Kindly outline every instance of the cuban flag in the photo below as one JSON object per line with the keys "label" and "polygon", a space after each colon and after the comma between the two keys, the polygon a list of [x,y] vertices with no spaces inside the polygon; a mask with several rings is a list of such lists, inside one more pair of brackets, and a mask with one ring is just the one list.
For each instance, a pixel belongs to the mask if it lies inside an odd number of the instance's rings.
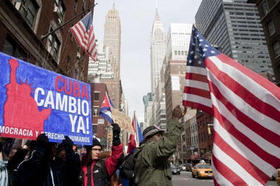
{"label": "cuban flag", "polygon": [[100,110],[99,115],[106,119],[110,124],[113,124],[114,123],[112,117],[111,107],[114,107],[109,97],[107,92],[105,92],[105,94],[103,102],[102,102]]}

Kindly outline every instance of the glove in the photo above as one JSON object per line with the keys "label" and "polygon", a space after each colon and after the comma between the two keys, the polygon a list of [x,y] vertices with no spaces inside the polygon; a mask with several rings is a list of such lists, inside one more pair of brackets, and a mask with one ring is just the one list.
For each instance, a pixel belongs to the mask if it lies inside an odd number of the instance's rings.
{"label": "glove", "polygon": [[112,141],[113,146],[117,146],[121,143],[120,140],[120,128],[118,124],[117,123],[113,123],[115,124],[112,124],[113,128],[113,143]]}

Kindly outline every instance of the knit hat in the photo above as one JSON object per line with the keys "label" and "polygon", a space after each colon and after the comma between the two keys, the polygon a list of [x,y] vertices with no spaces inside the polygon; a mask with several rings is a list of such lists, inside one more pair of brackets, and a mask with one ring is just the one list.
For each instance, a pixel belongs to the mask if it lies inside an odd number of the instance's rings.
{"label": "knit hat", "polygon": [[144,139],[148,139],[147,138],[152,136],[160,132],[163,133],[164,131],[164,130],[159,128],[158,126],[154,125],[155,126],[150,126],[146,128],[143,132],[143,135]]}
{"label": "knit hat", "polygon": [[102,146],[98,139],[94,138],[93,137],[92,144],[93,145],[86,145],[85,147],[88,152],[92,147],[96,146],[100,146],[102,150]]}
{"label": "knit hat", "polygon": [[92,147],[96,146],[100,146],[102,149],[102,146],[98,139],[94,138],[93,137],[92,146]]}

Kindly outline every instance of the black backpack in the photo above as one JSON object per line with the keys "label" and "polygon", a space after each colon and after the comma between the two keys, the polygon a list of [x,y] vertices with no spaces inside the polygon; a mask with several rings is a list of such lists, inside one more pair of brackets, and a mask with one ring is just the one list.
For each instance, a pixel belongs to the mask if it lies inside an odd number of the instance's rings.
{"label": "black backpack", "polygon": [[135,176],[134,172],[134,168],[137,156],[141,151],[142,150],[138,148],[132,153],[127,155],[124,159],[124,160],[120,166],[120,177],[128,180],[130,186],[134,186],[135,185],[134,180]]}

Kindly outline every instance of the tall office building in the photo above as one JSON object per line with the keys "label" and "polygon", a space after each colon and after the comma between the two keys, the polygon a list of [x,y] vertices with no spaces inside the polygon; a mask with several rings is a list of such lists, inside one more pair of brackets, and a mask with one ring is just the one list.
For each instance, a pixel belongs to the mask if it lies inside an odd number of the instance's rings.
{"label": "tall office building", "polygon": [[265,35],[271,60],[275,75],[277,85],[280,86],[280,13],[279,15],[280,9],[280,1],[278,0],[274,1],[262,0],[248,0],[249,3],[255,3],[258,8],[262,25],[263,25]]}
{"label": "tall office building", "polygon": [[165,56],[166,48],[166,36],[165,34],[163,25],[158,14],[158,10],[156,8],[156,14],[153,25],[152,29],[151,40],[151,84],[152,92],[155,93],[155,90],[159,81],[160,72],[163,61]]}
{"label": "tall office building", "polygon": [[120,80],[120,59],[121,39],[121,26],[119,14],[118,10],[115,7],[115,5],[112,6],[114,7],[110,10],[108,12],[105,19],[104,32],[104,48],[109,47],[110,49],[110,61],[111,61],[114,73],[114,79],[119,80]]}
{"label": "tall office building", "polygon": [[191,37],[192,24],[172,23],[169,30],[167,42],[167,48],[166,57],[164,63],[165,67],[164,78],[165,91],[166,111],[166,117],[168,122],[172,116],[172,109],[177,105],[181,104],[184,84],[185,78],[185,74],[186,60],[189,47],[190,35]]}
{"label": "tall office building", "polygon": [[153,103],[152,104],[152,113],[153,118],[152,123],[162,127],[166,123],[165,114],[165,99],[163,99],[164,95],[163,96],[162,86],[160,83],[160,73],[165,55],[166,49],[166,35],[164,31],[164,28],[159,16],[158,11],[156,8],[156,13],[152,28],[151,37],[151,54],[150,52],[151,58],[151,79],[152,99]]}
{"label": "tall office building", "polygon": [[103,44],[104,48],[109,48],[109,60],[112,66],[113,72],[113,79],[108,79],[101,81],[105,83],[106,83],[108,89],[109,95],[116,109],[120,110],[124,109],[120,107],[122,107],[122,90],[120,76],[120,59],[121,37],[121,27],[119,13],[117,9],[115,8],[115,4],[113,4],[113,8],[110,10],[108,12],[105,19],[104,32],[104,42]]}
{"label": "tall office building", "polygon": [[208,41],[213,45],[218,47],[220,51],[236,60],[240,63],[258,73],[268,73],[273,74],[272,71],[271,64],[265,39],[257,8],[254,4],[248,4],[246,0],[203,0],[195,16],[195,25]]}

